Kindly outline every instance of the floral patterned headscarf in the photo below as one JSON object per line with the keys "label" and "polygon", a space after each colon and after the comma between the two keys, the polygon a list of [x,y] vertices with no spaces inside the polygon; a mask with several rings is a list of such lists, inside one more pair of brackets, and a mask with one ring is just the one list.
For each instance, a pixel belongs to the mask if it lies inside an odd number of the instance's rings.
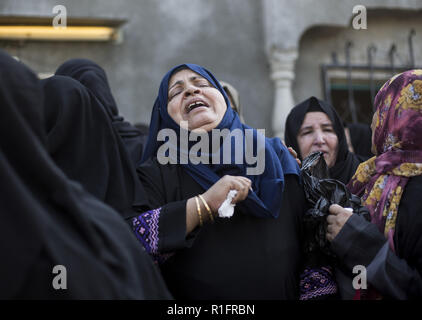
{"label": "floral patterned headscarf", "polygon": [[376,150],[376,156],[363,163],[361,163],[348,186],[352,193],[361,196],[362,202],[371,212],[372,221],[388,239],[390,248],[395,252],[393,239],[399,204],[404,189],[410,177],[422,175],[422,70],[410,70],[395,76],[385,83],[378,93],[375,99],[376,112],[374,116],[374,124],[373,143]]}

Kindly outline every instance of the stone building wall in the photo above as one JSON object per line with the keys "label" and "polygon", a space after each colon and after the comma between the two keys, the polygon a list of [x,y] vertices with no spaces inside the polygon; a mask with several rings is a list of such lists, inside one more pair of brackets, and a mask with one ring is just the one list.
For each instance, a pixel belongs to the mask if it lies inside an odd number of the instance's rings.
{"label": "stone building wall", "polygon": [[[258,128],[265,128],[268,135],[276,134],[282,136],[284,128],[284,119],[291,107],[311,94],[322,96],[319,67],[321,63],[329,61],[331,52],[337,50],[340,58],[345,39],[352,39],[355,44],[352,60],[363,60],[368,43],[378,40],[380,57],[392,41],[396,41],[399,46],[403,46],[405,33],[412,27],[416,28],[415,49],[418,53],[417,60],[421,62],[420,49],[422,42],[421,18],[422,0],[365,0],[361,1],[339,0],[295,0],[124,0],[120,1],[102,0],[1,0],[0,5],[0,15],[53,16],[52,9],[57,3],[66,6],[69,17],[83,17],[123,19],[127,20],[122,29],[124,38],[121,43],[47,42],[12,43],[1,41],[0,47],[17,56],[39,73],[52,73],[59,64],[70,58],[82,57],[94,60],[106,69],[115,96],[122,114],[132,122],[148,123],[152,106],[156,96],[160,79],[171,66],[185,62],[192,62],[207,66],[219,79],[229,82],[238,89],[246,123]],[[368,13],[368,30],[352,30],[353,7],[359,4],[365,5],[370,12],[383,11],[377,21],[373,21]]]}

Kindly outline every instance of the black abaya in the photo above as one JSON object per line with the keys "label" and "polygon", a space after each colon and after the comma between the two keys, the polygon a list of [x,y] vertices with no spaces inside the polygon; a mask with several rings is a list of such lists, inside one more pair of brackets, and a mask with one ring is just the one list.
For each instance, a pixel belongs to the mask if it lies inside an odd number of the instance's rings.
{"label": "black abaya", "polygon": [[[84,299],[165,299],[170,297],[158,271],[145,251],[141,248],[123,220],[118,213],[85,191],[80,185],[68,179],[62,171],[58,168],[45,150],[47,141],[44,125],[43,93],[39,81],[31,71],[5,53],[0,52],[0,114],[0,171],[1,179],[0,210],[2,217],[0,225],[0,250],[1,254],[0,275],[0,298],[47,299],[63,298]],[[52,272],[55,265],[60,265],[66,268],[66,289],[54,289],[52,283],[55,276]]]}
{"label": "black abaya", "polygon": [[186,238],[186,200],[205,191],[179,165],[161,165],[155,160],[149,160],[138,168],[138,174],[145,187],[152,208],[161,208],[158,223],[158,250],[161,254],[175,253],[161,265],[161,270],[172,294],[178,299],[297,299],[299,292],[299,276],[302,261],[301,248],[301,217],[306,208],[306,203],[303,190],[299,184],[297,176],[285,175],[285,189],[283,193],[283,204],[278,218],[259,218],[244,214],[236,207],[234,215],[231,219],[218,218],[216,222],[196,229]]}
{"label": "black abaya", "polygon": [[81,183],[85,189],[101,200],[113,207],[126,218],[134,217],[136,210],[140,210],[147,205],[142,186],[136,176],[136,170],[120,138],[115,132],[105,111],[97,98],[79,82],[71,78],[62,76],[54,76],[41,81],[45,96],[45,126],[47,134],[47,150],[55,162],[65,173],[68,177]]}
{"label": "black abaya", "polygon": [[406,185],[399,205],[394,237],[395,253],[389,248],[389,243],[385,237],[374,224],[357,215],[352,215],[332,242],[333,251],[337,254],[340,268],[347,276],[341,286],[343,299],[353,299],[355,292],[352,287],[352,277],[357,276],[351,273],[355,265],[365,265],[367,272],[367,282],[375,288],[384,298],[405,299],[420,299],[422,295],[422,237],[421,233],[422,227],[422,203],[419,199],[422,192],[422,176],[416,176],[410,178]]}
{"label": "black abaya", "polygon": [[92,61],[85,59],[71,59],[62,64],[57,70],[55,74],[57,75],[68,76],[78,81],[90,90],[93,95],[98,98],[98,99],[108,114],[113,126],[116,130],[122,139],[124,144],[128,151],[134,165],[136,165],[141,159],[146,137],[140,130],[120,116],[117,105],[111,91],[105,71],[99,65]]}

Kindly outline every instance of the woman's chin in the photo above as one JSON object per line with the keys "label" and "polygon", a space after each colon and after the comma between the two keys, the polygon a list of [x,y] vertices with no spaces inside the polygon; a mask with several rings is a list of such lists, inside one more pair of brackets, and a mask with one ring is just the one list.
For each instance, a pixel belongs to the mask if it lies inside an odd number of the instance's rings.
{"label": "woman's chin", "polygon": [[330,169],[335,165],[335,161],[329,160],[330,159],[325,159],[326,163],[327,163],[327,167]]}
{"label": "woman's chin", "polygon": [[194,132],[199,131],[209,131],[217,127],[219,122],[217,122],[215,118],[208,117],[204,117],[198,118],[200,117],[196,118],[195,118],[190,121],[189,122],[189,130]]}

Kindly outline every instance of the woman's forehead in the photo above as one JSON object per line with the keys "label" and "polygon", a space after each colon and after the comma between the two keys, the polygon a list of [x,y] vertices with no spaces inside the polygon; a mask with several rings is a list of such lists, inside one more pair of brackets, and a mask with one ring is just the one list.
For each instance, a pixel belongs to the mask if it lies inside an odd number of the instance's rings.
{"label": "woman's forehead", "polygon": [[170,77],[169,84],[169,88],[175,84],[177,82],[185,82],[186,78],[187,79],[193,80],[197,78],[205,79],[204,77],[197,73],[189,69],[183,69],[181,70],[176,72]]}
{"label": "woman's forehead", "polygon": [[326,124],[333,125],[332,122],[326,113],[317,111],[307,112],[306,114],[301,127],[307,126],[318,125],[324,125]]}

